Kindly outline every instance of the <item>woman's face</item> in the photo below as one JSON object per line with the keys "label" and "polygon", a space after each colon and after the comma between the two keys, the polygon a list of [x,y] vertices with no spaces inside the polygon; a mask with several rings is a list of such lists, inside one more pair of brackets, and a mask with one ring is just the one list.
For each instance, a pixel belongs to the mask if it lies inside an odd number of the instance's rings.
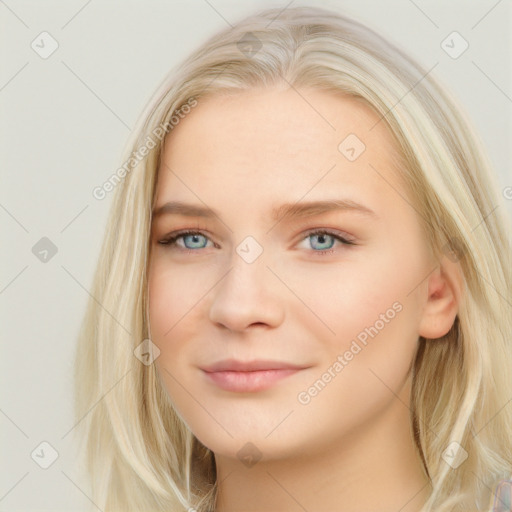
{"label": "woman's face", "polygon": [[[149,276],[150,336],[161,352],[155,363],[177,412],[203,444],[224,457],[277,458],[326,450],[334,443],[378,421],[398,395],[407,404],[410,382],[409,370],[421,331],[422,314],[428,294],[425,278],[433,268],[415,208],[392,167],[394,144],[383,121],[362,103],[328,92],[309,89],[266,89],[206,98],[172,130],[165,143],[155,200]],[[197,233],[178,236],[173,243],[171,237],[184,230]],[[233,361],[254,366],[234,366]],[[409,414],[403,406],[403,419]]]}

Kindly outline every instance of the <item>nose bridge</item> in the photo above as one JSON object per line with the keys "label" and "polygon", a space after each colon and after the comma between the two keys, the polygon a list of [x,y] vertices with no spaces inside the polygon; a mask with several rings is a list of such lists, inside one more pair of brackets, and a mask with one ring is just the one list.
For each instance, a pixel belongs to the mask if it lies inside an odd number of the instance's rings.
{"label": "nose bridge", "polygon": [[283,301],[277,297],[279,290],[272,281],[274,277],[267,267],[270,251],[266,251],[253,237],[246,237],[234,250],[230,259],[230,269],[215,289],[210,309],[210,318],[214,323],[222,324],[232,330],[241,330],[254,323],[276,326],[283,318]]}
{"label": "nose bridge", "polygon": [[267,252],[262,250],[259,255],[254,247],[246,242],[242,242],[231,255],[230,264],[230,271],[221,284],[220,287],[227,300],[238,300],[240,305],[249,303],[255,301],[261,301],[265,300],[265,296],[269,291],[269,274],[271,275],[267,268],[268,258]]}
{"label": "nose bridge", "polygon": [[247,236],[233,249],[230,259],[230,266],[231,270],[227,277],[228,279],[227,287],[231,293],[233,292],[237,294],[241,293],[242,297],[249,298],[253,296],[256,297],[262,294],[268,286],[269,270],[265,267],[269,264],[270,252],[268,245],[266,247],[252,236]]}

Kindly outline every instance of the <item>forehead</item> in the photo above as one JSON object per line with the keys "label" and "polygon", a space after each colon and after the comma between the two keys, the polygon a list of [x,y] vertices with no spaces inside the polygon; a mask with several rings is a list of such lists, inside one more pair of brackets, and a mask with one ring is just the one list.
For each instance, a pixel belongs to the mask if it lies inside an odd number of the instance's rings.
{"label": "forehead", "polygon": [[298,200],[307,193],[309,201],[322,198],[328,190],[350,193],[355,200],[365,195],[375,200],[393,183],[398,187],[395,166],[397,154],[395,143],[385,123],[363,101],[329,91],[313,89],[274,88],[213,95],[199,99],[198,105],[173,129],[166,139],[160,168],[156,204],[171,199],[198,199],[207,203],[242,205],[251,204],[253,208],[261,208],[280,199]]}
{"label": "forehead", "polygon": [[[168,151],[182,145],[191,135],[200,140],[204,148],[214,153],[218,142],[226,143],[230,140],[243,144],[245,150],[257,149],[258,144],[264,143],[268,149],[279,148],[278,154],[312,153],[318,148],[335,150],[344,137],[351,133],[359,137],[365,144],[379,150],[387,149],[391,150],[394,142],[385,122],[362,99],[331,91],[307,88],[288,88],[254,89],[214,94],[199,99],[198,105],[176,126],[167,138],[165,146]],[[288,142],[286,147],[279,146],[282,141]]]}

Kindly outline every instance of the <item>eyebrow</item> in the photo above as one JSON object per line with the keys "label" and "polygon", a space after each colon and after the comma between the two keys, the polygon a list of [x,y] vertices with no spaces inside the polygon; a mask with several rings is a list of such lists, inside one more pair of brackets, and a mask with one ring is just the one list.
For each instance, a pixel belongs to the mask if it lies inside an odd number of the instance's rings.
{"label": "eyebrow", "polygon": [[[376,219],[380,217],[371,209],[359,203],[349,199],[333,199],[329,200],[291,203],[286,203],[272,209],[272,220],[279,221],[286,217],[301,218],[318,215],[335,211],[350,211],[359,213]],[[214,210],[204,206],[196,205],[172,200],[153,210],[153,218],[158,218],[165,215],[180,215],[189,217],[220,218],[219,214]]]}

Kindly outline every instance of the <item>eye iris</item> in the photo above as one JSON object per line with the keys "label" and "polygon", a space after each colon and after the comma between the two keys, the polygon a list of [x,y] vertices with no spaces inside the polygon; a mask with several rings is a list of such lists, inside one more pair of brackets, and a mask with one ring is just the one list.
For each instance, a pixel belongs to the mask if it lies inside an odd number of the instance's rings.
{"label": "eye iris", "polygon": [[[201,248],[205,247],[205,243],[200,244],[202,243],[200,242],[206,242],[206,238],[204,236],[197,234],[193,234],[189,235],[185,235],[183,238],[184,243],[186,247],[187,248],[192,249]],[[189,246],[188,242],[191,241],[192,246]],[[195,245],[198,244],[200,245]]]}
{"label": "eye iris", "polygon": [[[315,235],[311,235],[312,241],[312,246],[314,249],[325,250],[332,248],[332,247],[334,243],[334,239],[332,235],[324,234],[319,234]],[[320,245],[320,247],[316,246],[316,248],[313,240],[316,240]],[[328,246],[324,246],[325,243],[326,245],[326,238],[327,240]]]}

